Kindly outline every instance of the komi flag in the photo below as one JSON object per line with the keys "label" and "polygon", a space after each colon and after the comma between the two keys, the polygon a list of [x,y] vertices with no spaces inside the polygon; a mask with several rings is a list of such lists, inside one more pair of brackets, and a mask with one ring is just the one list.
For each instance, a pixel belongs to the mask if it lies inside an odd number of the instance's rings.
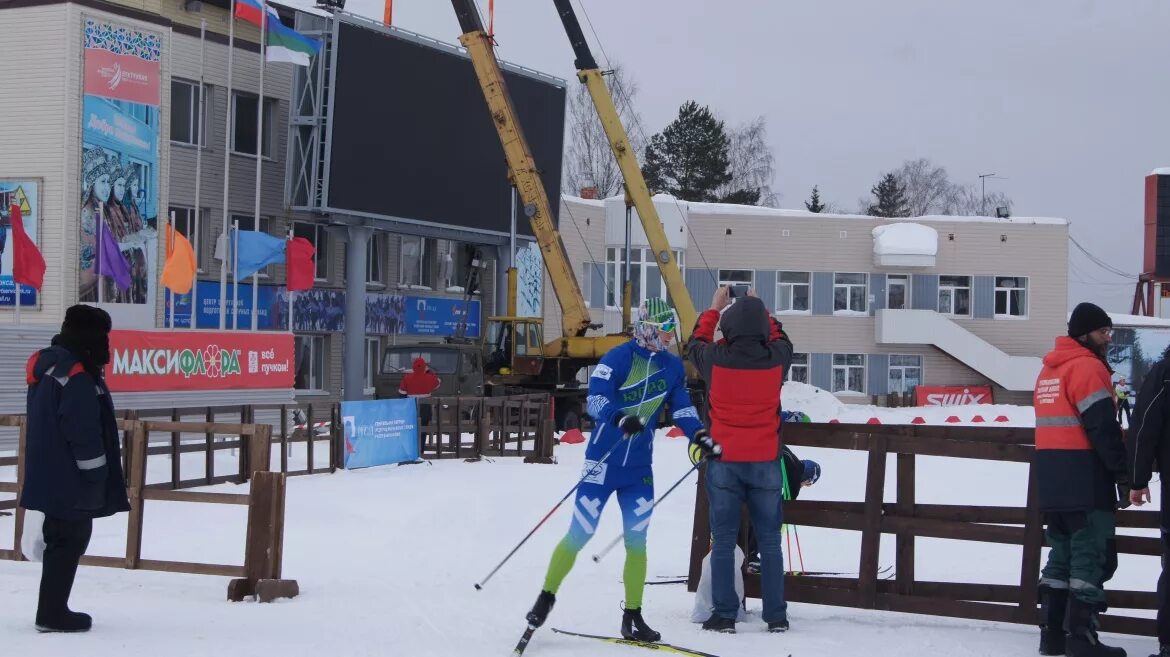
{"label": "komi flag", "polygon": [[266,41],[266,61],[273,62],[286,62],[301,66],[309,66],[311,57],[320,51],[321,43],[317,40],[306,36],[284,25],[280,20],[275,10],[269,7]]}

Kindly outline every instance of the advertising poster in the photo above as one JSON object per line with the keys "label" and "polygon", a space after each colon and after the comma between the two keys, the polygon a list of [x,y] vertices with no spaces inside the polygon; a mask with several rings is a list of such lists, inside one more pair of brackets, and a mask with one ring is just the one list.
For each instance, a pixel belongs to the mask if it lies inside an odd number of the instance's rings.
{"label": "advertising poster", "polygon": [[[258,330],[277,331],[287,330],[288,299],[284,288],[273,285],[260,285],[257,295],[260,314],[257,323]],[[197,286],[199,309],[196,319],[196,329],[219,330],[219,283],[212,281],[198,281]],[[252,300],[252,284],[239,283],[238,296],[234,303],[230,283],[226,302],[229,311],[224,330],[251,330]],[[165,320],[169,326],[172,302],[176,303],[174,315],[174,328],[191,328],[191,295],[182,295],[176,299],[169,294],[165,302],[166,308]],[[233,326],[232,307],[235,307],[235,323]]]}
{"label": "advertising poster", "polygon": [[[158,270],[157,223],[159,196],[159,105],[161,78],[161,36],[103,20],[86,17],[84,21],[81,181],[80,216],[81,220],[79,293],[80,302],[122,304],[139,309],[132,316],[153,327],[155,291]],[[105,248],[98,248],[107,231],[112,239]],[[124,259],[126,267],[111,264],[117,256]],[[119,274],[99,276],[99,269]],[[106,257],[106,263],[99,265],[99,257]]]}
{"label": "advertising poster", "polygon": [[341,412],[345,442],[344,468],[349,469],[370,467],[418,460],[419,454],[417,407],[414,399],[390,399],[349,402],[341,402]]}
{"label": "advertising poster", "polygon": [[521,317],[542,317],[542,294],[544,270],[543,259],[538,245],[534,242],[528,242],[527,248],[517,249],[516,257],[517,279],[517,315]]}
{"label": "advertising poster", "polygon": [[468,312],[464,321],[464,312],[465,304],[463,300],[422,297],[407,297],[405,318],[406,328],[405,333],[414,335],[437,336],[455,336],[460,322],[466,321],[465,337],[477,337],[480,333],[479,321],[480,315],[479,301],[474,300],[467,304]]}
{"label": "advertising poster", "polygon": [[993,404],[993,395],[991,386],[927,386],[917,385],[915,389],[916,402],[917,406],[956,406],[972,404]]}
{"label": "advertising poster", "polygon": [[133,392],[187,390],[263,389],[292,388],[294,379],[294,343],[292,334],[264,334],[244,332],[115,331],[110,335],[112,360],[107,369],[107,383],[113,392]]}
{"label": "advertising poster", "polygon": [[[31,240],[40,247],[39,230],[40,207],[38,192],[38,182],[30,180],[0,180],[0,306],[13,306],[15,299],[15,284],[12,277],[13,265],[13,243],[11,221],[9,216],[10,208],[14,205],[19,207],[24,228]],[[37,291],[25,285],[21,291],[21,306],[35,306],[37,302]]]}

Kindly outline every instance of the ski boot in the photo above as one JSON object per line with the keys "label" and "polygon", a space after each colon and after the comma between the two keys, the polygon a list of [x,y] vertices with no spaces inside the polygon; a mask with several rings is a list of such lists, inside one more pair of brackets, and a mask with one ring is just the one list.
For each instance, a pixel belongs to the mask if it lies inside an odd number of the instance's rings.
{"label": "ski boot", "polygon": [[1066,641],[1066,656],[1071,657],[1126,657],[1126,652],[1123,648],[1106,646],[1099,641],[1097,633],[1097,606],[1080,600],[1073,596],[1069,596],[1067,618],[1068,635]]}
{"label": "ski boot", "polygon": [[550,592],[542,590],[537,599],[533,607],[527,615],[526,620],[531,627],[541,627],[544,623],[556,600],[554,594]]}
{"label": "ski boot", "polygon": [[1040,586],[1039,591],[1039,598],[1041,603],[1039,624],[1041,632],[1039,654],[1047,656],[1065,656],[1066,639],[1065,626],[1065,618],[1068,605],[1068,590],[1052,588],[1048,586]]}
{"label": "ski boot", "polygon": [[628,640],[651,643],[658,642],[661,638],[661,634],[648,626],[642,617],[640,608],[624,608],[621,629],[621,633],[622,637]]}

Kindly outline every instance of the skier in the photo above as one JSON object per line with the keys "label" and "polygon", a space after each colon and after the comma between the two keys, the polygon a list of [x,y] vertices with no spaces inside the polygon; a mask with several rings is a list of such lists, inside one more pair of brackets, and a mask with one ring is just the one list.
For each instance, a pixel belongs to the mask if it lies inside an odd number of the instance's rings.
{"label": "skier", "polygon": [[1125,657],[1125,650],[1100,644],[1097,634],[1097,615],[1105,605],[1104,583],[1110,579],[1117,562],[1110,559],[1110,549],[1115,533],[1115,512],[1120,491],[1124,505],[1130,504],[1125,449],[1116,415],[1109,370],[1105,360],[1112,334],[1112,321],[1102,308],[1086,302],[1075,307],[1068,324],[1068,337],[1057,337],[1054,350],[1045,357],[1033,396],[1036,415],[1035,450],[1040,509],[1044,515],[1050,553],[1040,581],[1041,627],[1040,654],[1079,657]]}
{"label": "skier", "polygon": [[[572,567],[579,552],[592,537],[606,502],[615,491],[623,514],[626,560],[623,575],[626,596],[621,627],[622,638],[655,643],[662,635],[648,626],[642,616],[642,600],[647,568],[646,539],[654,497],[652,459],[654,433],[663,404],[671,406],[673,423],[684,431],[692,443],[709,452],[715,446],[700,421],[685,385],[683,361],[668,350],[674,339],[677,317],[673,309],[660,298],[650,298],[639,307],[634,330],[634,339],[610,350],[595,368],[589,380],[588,411],[596,423],[586,451],[585,478],[578,487],[570,530],[553,552],[542,591],[526,618],[531,627],[541,627],[553,606],[558,589]],[[608,453],[610,457],[603,463],[597,462]]]}
{"label": "skier", "polygon": [[1130,399],[1133,393],[1125,377],[1121,377],[1116,385],[1114,389],[1118,404],[1117,419],[1120,425],[1123,412],[1125,417],[1125,426],[1130,426],[1132,422],[1131,411],[1131,404]]}

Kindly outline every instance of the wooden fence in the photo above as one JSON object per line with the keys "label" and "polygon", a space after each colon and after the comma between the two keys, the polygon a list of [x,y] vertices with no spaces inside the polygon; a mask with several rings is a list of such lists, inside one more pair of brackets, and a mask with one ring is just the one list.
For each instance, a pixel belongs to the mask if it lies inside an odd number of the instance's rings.
{"label": "wooden fence", "polygon": [[[417,399],[421,418],[427,418],[430,422],[420,423],[420,455],[424,458],[466,458],[477,459],[486,456],[523,456],[527,462],[552,462],[554,423],[550,411],[550,397],[546,393],[497,397],[438,397]],[[473,436],[469,443],[467,435]]]}
{"label": "wooden fence", "polygon": [[[1037,598],[1044,535],[1038,504],[1035,465],[1030,466],[1026,507],[998,507],[917,503],[915,495],[916,456],[929,456],[1033,464],[1033,429],[918,426],[785,424],[785,442],[790,445],[868,452],[865,501],[794,501],[785,503],[785,521],[797,526],[819,527],[862,532],[857,577],[787,576],[785,583],[786,599],[790,601],[1034,625],[1038,623]],[[1012,585],[919,581],[915,575],[915,537],[927,537],[1022,546],[1019,583]],[[708,503],[701,470],[697,494],[688,588],[697,589],[702,560],[709,550]],[[1100,617],[1104,631],[1156,636],[1155,620],[1111,613]],[[1111,609],[1155,609],[1158,603],[1154,592],[1107,591]],[[1160,555],[1161,545],[1156,537],[1117,536],[1117,547],[1120,554]],[[1117,514],[1118,528],[1158,529],[1159,517],[1155,511],[1122,511]],[[879,551],[881,534],[895,534],[895,573],[892,580],[879,579]],[[888,458],[896,454],[896,501],[888,504],[884,499]],[[760,577],[745,573],[745,589],[748,596],[759,598]]]}
{"label": "wooden fence", "polygon": [[[284,529],[286,474],[268,472],[271,448],[270,426],[264,425],[160,422],[121,419],[117,422],[125,438],[123,449],[128,496],[130,501],[125,553],[123,557],[85,556],[80,563],[84,565],[234,577],[228,584],[228,598],[236,602],[254,594],[261,601],[297,596],[299,590],[296,580],[281,579]],[[243,566],[158,560],[143,558],[143,524],[146,501],[240,505],[248,507]],[[222,434],[248,438],[240,455],[245,464],[244,477],[250,480],[250,491],[245,494],[161,490],[146,485],[149,438],[151,431],[160,432]],[[0,482],[0,492],[19,494],[24,481],[26,442],[24,416],[0,416],[0,426],[19,427],[20,435],[17,456],[0,460],[0,465],[17,465],[17,482]],[[0,551],[0,559],[23,560],[21,545],[25,512],[18,507],[15,514],[14,548]],[[235,474],[222,480],[234,480]]]}

